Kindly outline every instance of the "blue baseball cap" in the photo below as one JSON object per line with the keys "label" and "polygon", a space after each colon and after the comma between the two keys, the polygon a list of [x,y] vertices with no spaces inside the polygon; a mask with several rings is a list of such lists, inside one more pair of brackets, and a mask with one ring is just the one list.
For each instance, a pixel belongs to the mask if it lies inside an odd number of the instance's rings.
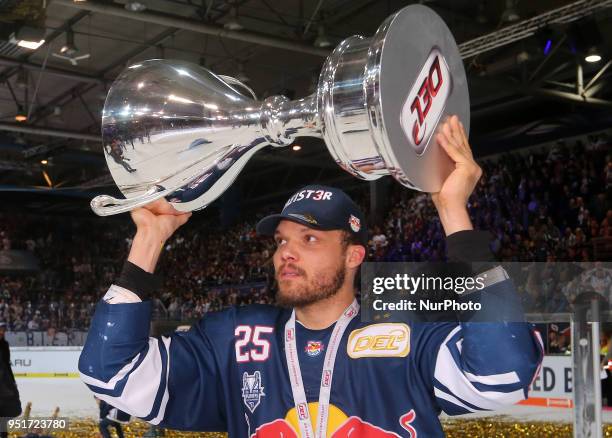
{"label": "blue baseball cap", "polygon": [[265,236],[272,236],[281,220],[288,220],[299,223],[311,228],[319,230],[345,230],[355,237],[366,247],[368,236],[364,215],[360,209],[349,196],[340,189],[322,185],[310,185],[300,189],[289,198],[280,214],[269,215],[261,220],[256,227],[257,234]]}

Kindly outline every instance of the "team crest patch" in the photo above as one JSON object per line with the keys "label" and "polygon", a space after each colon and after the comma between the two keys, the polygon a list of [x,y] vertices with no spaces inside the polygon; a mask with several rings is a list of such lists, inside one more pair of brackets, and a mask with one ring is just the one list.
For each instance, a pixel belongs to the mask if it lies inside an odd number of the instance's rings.
{"label": "team crest patch", "polygon": [[256,371],[251,375],[246,372],[243,373],[242,397],[245,404],[249,409],[253,413],[260,403],[261,397],[265,396],[264,389],[262,382],[260,371]]}
{"label": "team crest patch", "polygon": [[305,351],[309,356],[314,357],[319,355],[323,350],[324,346],[322,342],[320,341],[308,341],[308,342],[305,348]]}
{"label": "team crest patch", "polygon": [[351,228],[354,232],[359,232],[361,226],[359,218],[351,214],[349,218],[349,224]]}

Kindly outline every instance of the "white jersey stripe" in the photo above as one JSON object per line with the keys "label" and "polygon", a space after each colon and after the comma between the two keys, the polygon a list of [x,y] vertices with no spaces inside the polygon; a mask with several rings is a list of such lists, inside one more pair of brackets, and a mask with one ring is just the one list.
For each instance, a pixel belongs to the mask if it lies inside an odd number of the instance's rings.
{"label": "white jersey stripe", "polygon": [[[129,376],[126,384],[120,396],[116,397],[103,394],[97,394],[99,398],[103,399],[113,406],[130,414],[137,417],[146,417],[151,415],[161,381],[168,378],[162,375],[162,359],[157,338],[149,338],[149,349],[146,356],[138,367]],[[164,346],[169,352],[170,338],[166,344],[164,341]]]}
{"label": "white jersey stripe", "polygon": [[520,383],[520,379],[517,373],[513,371],[511,372],[498,374],[484,375],[475,375],[469,372],[465,371],[464,373],[471,382],[484,384],[489,385],[494,385],[513,384]]}
{"label": "white jersey stripe", "polygon": [[[107,382],[103,381],[87,375],[81,372],[80,373],[81,380],[85,383],[102,389],[106,389],[111,390],[115,389],[117,383],[127,375],[133,368],[140,358],[140,354],[137,354],[132,361],[125,365],[121,370]],[[149,341],[149,345],[151,345],[151,338]]]}
{"label": "white jersey stripe", "polygon": [[[160,423],[163,419],[165,414],[166,406],[169,399],[168,381],[169,377],[169,372],[166,373],[166,381],[164,394],[161,403],[157,417],[149,422],[156,425]],[[166,367],[168,371],[171,365],[170,348],[171,339],[167,337],[162,337],[161,339],[165,346],[167,353],[167,363]]]}
{"label": "white jersey stripe", "polygon": [[444,400],[467,410],[470,412],[475,412],[477,411],[469,407],[463,403],[455,397],[439,389],[434,387],[434,393],[436,397]]}
{"label": "white jersey stripe", "polygon": [[461,365],[456,362],[447,344],[462,328],[459,326],[451,331],[441,345],[437,356],[434,375],[435,379],[447,388],[449,392],[468,403],[481,409],[494,410],[519,401],[524,399],[524,390],[521,389],[508,392],[498,391],[481,391],[476,388],[469,379],[465,372],[461,369]]}

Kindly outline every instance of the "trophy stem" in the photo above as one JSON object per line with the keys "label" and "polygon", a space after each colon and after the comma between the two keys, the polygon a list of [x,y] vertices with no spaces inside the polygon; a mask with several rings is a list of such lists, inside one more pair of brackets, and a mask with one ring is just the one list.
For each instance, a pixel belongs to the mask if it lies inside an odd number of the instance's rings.
{"label": "trophy stem", "polygon": [[306,136],[322,138],[321,127],[321,122],[317,112],[317,97],[315,93],[310,96],[296,100],[289,100],[287,97],[278,95],[269,97],[262,102],[260,120],[261,131],[263,135],[270,144],[277,147],[287,146],[293,143],[295,138]]}

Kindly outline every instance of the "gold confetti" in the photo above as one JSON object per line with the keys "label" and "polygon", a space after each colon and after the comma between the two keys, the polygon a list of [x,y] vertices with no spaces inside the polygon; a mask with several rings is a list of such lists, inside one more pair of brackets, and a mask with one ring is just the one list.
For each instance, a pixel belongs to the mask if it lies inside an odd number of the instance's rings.
{"label": "gold confetti", "polygon": [[[568,423],[540,422],[513,422],[509,420],[497,419],[493,420],[485,418],[476,420],[446,420],[441,422],[447,438],[522,438],[526,437],[541,438],[572,438],[572,424]],[[94,420],[70,420],[69,430],[53,432],[50,435],[56,438],[99,438],[98,422]],[[157,435],[166,438],[226,438],[228,434],[217,432],[181,432],[166,429],[163,435]],[[122,427],[126,438],[142,438],[150,428],[150,424],[140,421],[134,421]],[[604,424],[603,430],[605,437],[612,437],[612,424]],[[9,438],[18,438],[18,434],[9,434]],[[115,436],[114,428],[111,428],[111,436]]]}
{"label": "gold confetti", "polygon": [[[548,422],[513,422],[510,420],[484,418],[476,420],[461,420],[443,421],[442,424],[447,438],[522,438],[526,437],[541,438],[573,438],[572,430],[573,428],[571,423]],[[605,436],[612,436],[612,425],[606,424],[603,428]]]}

